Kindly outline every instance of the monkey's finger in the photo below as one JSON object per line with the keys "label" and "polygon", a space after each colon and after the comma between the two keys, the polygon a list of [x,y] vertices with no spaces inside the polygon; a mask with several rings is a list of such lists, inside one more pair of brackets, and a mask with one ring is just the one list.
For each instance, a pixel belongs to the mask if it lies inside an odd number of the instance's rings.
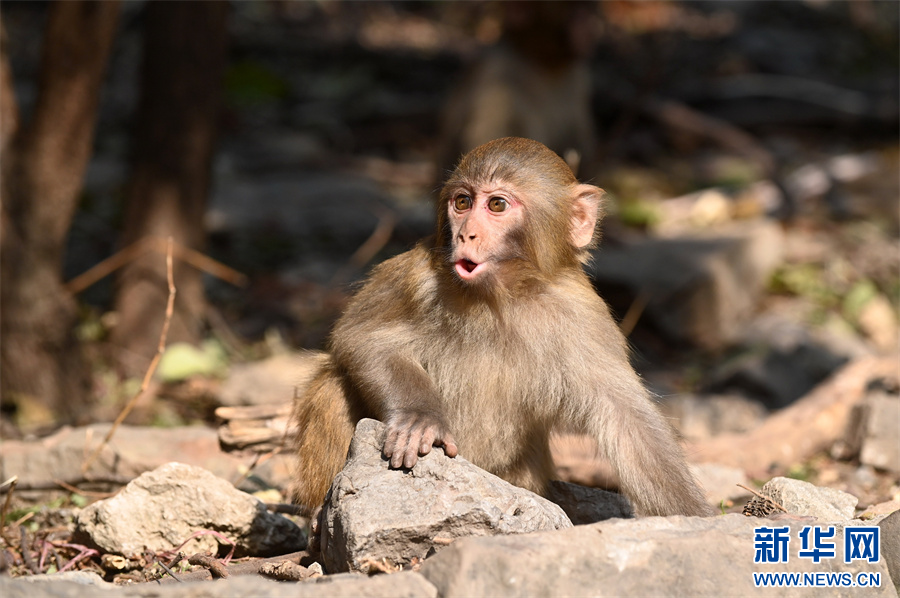
{"label": "monkey's finger", "polygon": [[399,429],[389,429],[389,430],[384,442],[383,451],[384,457],[391,458],[394,452],[397,445],[397,440],[399,433]]}
{"label": "monkey's finger", "polygon": [[422,437],[420,444],[419,442],[418,451],[419,455],[424,455],[429,453],[436,440],[436,434],[433,427],[427,427]]}
{"label": "monkey's finger", "polygon": [[458,448],[455,439],[449,433],[445,433],[442,439],[438,439],[437,444],[442,445],[445,453],[448,457],[456,457],[458,454]]}
{"label": "monkey's finger", "polygon": [[408,448],[410,438],[409,437],[409,431],[405,429],[401,429],[398,433],[395,443],[392,449],[391,463],[391,467],[396,468],[403,466]]}
{"label": "monkey's finger", "polygon": [[418,450],[421,443],[422,433],[416,429],[409,436],[408,443],[406,447],[405,455],[403,461],[403,466],[406,468],[411,468],[417,463],[419,452]]}

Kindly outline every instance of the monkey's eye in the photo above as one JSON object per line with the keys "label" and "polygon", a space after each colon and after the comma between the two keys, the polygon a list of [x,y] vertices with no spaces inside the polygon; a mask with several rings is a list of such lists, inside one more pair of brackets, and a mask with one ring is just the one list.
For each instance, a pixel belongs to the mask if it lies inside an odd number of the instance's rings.
{"label": "monkey's eye", "polygon": [[454,200],[454,209],[458,211],[464,211],[470,209],[472,205],[472,201],[471,197],[464,195],[459,195]]}
{"label": "monkey's eye", "polygon": [[504,212],[509,208],[509,204],[507,200],[503,198],[497,197],[491,197],[488,202],[488,207],[490,211],[495,212]]}

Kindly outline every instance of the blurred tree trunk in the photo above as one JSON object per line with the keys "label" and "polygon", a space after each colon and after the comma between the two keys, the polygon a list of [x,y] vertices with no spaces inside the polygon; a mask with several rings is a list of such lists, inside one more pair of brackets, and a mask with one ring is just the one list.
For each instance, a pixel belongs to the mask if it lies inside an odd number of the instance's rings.
{"label": "blurred tree trunk", "polygon": [[[122,244],[128,245],[147,236],[173,237],[177,244],[201,251],[205,240],[203,221],[210,180],[226,54],[228,5],[224,2],[148,2],[145,11],[143,61],[141,79],[141,95],[137,112],[132,165]],[[165,259],[152,251],[121,269],[115,301],[118,320],[111,341],[124,352],[120,360],[124,368],[131,373],[143,372],[156,349],[164,315],[167,293]],[[175,262],[176,306],[168,337],[170,341],[198,341],[202,331],[205,302],[201,274],[191,266]]]}
{"label": "blurred tree trunk", "polygon": [[6,48],[0,49],[0,141],[2,145],[0,235],[0,387],[3,401],[12,401],[19,405],[43,407],[49,420],[78,421],[90,399],[88,370],[72,330],[77,316],[75,299],[62,287],[61,270],[67,233],[79,199],[85,170],[91,155],[99,95],[118,20],[119,2],[58,1],[50,7],[42,51],[37,99],[30,123],[20,125]]}

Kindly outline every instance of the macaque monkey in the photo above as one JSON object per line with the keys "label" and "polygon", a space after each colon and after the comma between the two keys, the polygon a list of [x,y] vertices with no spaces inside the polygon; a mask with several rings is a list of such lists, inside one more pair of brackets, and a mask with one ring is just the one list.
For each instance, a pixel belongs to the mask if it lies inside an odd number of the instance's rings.
{"label": "macaque monkey", "polygon": [[619,476],[621,487],[640,515],[710,515],[711,511],[689,471],[677,441],[628,361],[626,341],[581,267],[597,237],[597,224],[602,212],[602,189],[578,182],[565,162],[541,143],[521,138],[503,138],[484,144],[464,156],[439,194],[436,236],[376,267],[336,325],[330,340],[330,357],[295,406],[293,417],[299,428],[295,494],[298,502],[312,509],[320,505],[333,479],[343,465],[356,421],[366,416],[384,421],[387,431],[382,452],[393,468],[410,468],[436,445],[449,456],[463,455],[473,463],[521,487],[544,494],[555,471],[547,440],[554,429],[582,432],[595,438]]}
{"label": "macaque monkey", "polygon": [[589,3],[569,2],[505,2],[501,4],[503,33],[499,41],[478,57],[456,85],[444,109],[438,165],[442,170],[452,167],[459,156],[490,140],[507,136],[519,136],[537,140],[564,157],[574,173],[589,171],[597,142],[591,105],[592,91],[589,57],[594,45],[596,7]]}

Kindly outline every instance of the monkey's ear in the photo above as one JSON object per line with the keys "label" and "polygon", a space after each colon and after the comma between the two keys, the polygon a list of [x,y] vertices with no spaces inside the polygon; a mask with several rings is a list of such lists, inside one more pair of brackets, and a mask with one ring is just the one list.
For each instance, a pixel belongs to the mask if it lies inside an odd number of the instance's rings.
{"label": "monkey's ear", "polygon": [[592,242],[597,223],[602,215],[604,191],[596,186],[585,184],[579,184],[574,189],[574,198],[572,210],[570,230],[571,240],[574,246],[578,248],[585,248]]}

